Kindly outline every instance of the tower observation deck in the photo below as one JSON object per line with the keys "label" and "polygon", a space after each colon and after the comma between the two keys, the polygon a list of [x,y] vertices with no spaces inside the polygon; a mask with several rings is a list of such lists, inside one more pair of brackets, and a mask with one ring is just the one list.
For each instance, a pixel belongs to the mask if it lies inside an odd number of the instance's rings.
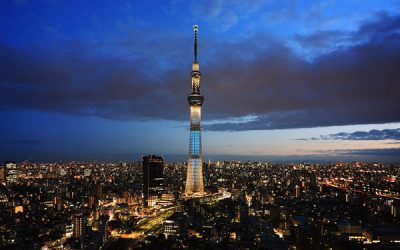
{"label": "tower observation deck", "polygon": [[200,79],[201,75],[197,58],[197,47],[198,25],[193,25],[194,33],[194,61],[192,65],[191,78],[191,93],[188,97],[188,101],[190,109],[190,130],[189,149],[187,173],[185,191],[185,195],[203,195],[204,191],[202,164],[203,164],[202,157],[201,127],[201,109],[204,99],[204,98],[200,93]]}

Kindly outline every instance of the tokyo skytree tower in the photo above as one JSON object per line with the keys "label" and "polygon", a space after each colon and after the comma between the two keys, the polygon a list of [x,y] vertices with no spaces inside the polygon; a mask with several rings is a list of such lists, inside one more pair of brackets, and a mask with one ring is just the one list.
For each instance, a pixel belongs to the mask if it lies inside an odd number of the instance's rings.
{"label": "tokyo skytree tower", "polygon": [[202,168],[202,154],[201,131],[201,109],[204,98],[200,93],[200,76],[199,65],[197,61],[197,43],[198,25],[193,25],[194,33],[194,61],[192,65],[191,77],[192,81],[192,92],[188,97],[188,101],[190,109],[190,132],[189,151],[187,173],[185,192],[186,195],[190,195],[197,194],[202,195],[204,191],[203,177]]}

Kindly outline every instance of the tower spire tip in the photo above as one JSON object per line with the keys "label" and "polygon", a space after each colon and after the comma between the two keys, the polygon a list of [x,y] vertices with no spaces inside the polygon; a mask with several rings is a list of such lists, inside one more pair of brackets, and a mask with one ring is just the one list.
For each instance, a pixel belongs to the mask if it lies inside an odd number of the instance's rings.
{"label": "tower spire tip", "polygon": [[197,62],[197,37],[198,29],[198,25],[195,24],[193,27],[194,33],[194,61]]}

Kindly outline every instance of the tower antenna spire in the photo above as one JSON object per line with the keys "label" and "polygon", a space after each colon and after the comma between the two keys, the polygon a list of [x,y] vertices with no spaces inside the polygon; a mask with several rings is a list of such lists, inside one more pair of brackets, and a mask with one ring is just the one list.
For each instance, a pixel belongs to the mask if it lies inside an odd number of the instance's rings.
{"label": "tower antenna spire", "polygon": [[194,33],[194,62],[198,63],[197,62],[197,43],[198,29],[198,25],[194,25],[193,27]]}

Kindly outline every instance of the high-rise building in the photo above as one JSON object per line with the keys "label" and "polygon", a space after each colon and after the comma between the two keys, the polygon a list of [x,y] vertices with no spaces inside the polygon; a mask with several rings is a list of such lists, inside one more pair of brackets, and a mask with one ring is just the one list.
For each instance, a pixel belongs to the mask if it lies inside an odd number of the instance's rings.
{"label": "high-rise building", "polygon": [[345,195],[345,199],[346,203],[349,203],[351,200],[351,191],[352,190],[348,189]]}
{"label": "high-rise building", "polygon": [[187,229],[188,223],[187,217],[184,213],[180,212],[175,212],[173,215],[163,222],[163,232],[164,234],[167,238],[171,236],[177,237],[186,236]]}
{"label": "high-rise building", "polygon": [[204,98],[200,93],[200,79],[201,75],[199,69],[199,65],[197,59],[197,42],[198,26],[194,24],[194,61],[192,65],[192,70],[191,74],[192,82],[192,91],[188,98],[189,105],[190,109],[190,132],[189,151],[186,182],[185,193],[187,195],[198,194],[202,195],[204,191],[203,177],[202,166],[202,154],[201,131],[201,109],[204,99]]}
{"label": "high-rise building", "polygon": [[298,198],[299,198],[301,190],[300,191],[300,187],[301,186],[297,185],[295,187],[295,197]]}
{"label": "high-rise building", "polygon": [[103,197],[103,191],[102,186],[100,183],[96,185],[95,195],[97,200],[101,200]]}
{"label": "high-rise building", "polygon": [[57,210],[61,210],[62,208],[62,198],[59,196],[55,196],[53,200],[54,208]]}
{"label": "high-rise building", "polygon": [[88,207],[89,209],[93,209],[95,206],[95,197],[93,195],[89,195],[87,201]]}
{"label": "high-rise building", "polygon": [[391,205],[391,214],[392,214],[394,218],[398,217],[399,207],[397,204],[398,203],[393,202]]}
{"label": "high-rise building", "polygon": [[79,238],[83,235],[84,231],[84,218],[82,214],[80,213],[76,214],[75,213],[73,220],[74,229],[73,230],[73,236],[77,238]]}
{"label": "high-rise building", "polygon": [[5,169],[4,167],[0,167],[0,184],[1,184],[6,182],[5,173]]}
{"label": "high-rise building", "polygon": [[15,162],[6,162],[5,165],[5,176],[7,185],[10,185],[12,183],[16,183],[17,181],[17,176],[18,172],[17,170],[17,166]]}
{"label": "high-rise building", "polygon": [[318,186],[317,179],[315,172],[311,172],[310,177],[310,188],[314,190],[317,189]]}
{"label": "high-rise building", "polygon": [[90,177],[90,176],[92,172],[92,170],[90,169],[85,169],[84,172],[84,176],[86,177]]}
{"label": "high-rise building", "polygon": [[107,229],[107,225],[109,218],[109,216],[105,215],[101,215],[99,219],[99,232],[102,237],[101,242],[101,243],[105,243],[103,242],[107,241],[108,235]]}
{"label": "high-rise building", "polygon": [[163,156],[149,155],[143,157],[142,165],[143,171],[143,182],[144,206],[152,206],[160,195],[162,194],[163,188]]}

